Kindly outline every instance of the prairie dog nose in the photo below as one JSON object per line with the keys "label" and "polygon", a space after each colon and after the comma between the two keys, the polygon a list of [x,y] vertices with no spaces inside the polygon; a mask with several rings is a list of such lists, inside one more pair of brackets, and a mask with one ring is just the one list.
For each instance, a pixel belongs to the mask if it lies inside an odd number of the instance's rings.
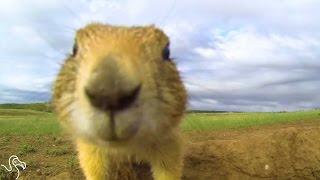
{"label": "prairie dog nose", "polygon": [[121,66],[119,62],[113,57],[109,56],[101,61],[93,70],[89,77],[87,85],[84,90],[87,97],[92,106],[102,110],[122,110],[129,107],[137,98],[140,92],[141,87],[140,83],[132,72],[128,70],[128,66]]}
{"label": "prairie dog nose", "polygon": [[129,92],[124,93],[115,95],[110,94],[110,95],[101,94],[97,93],[92,93],[90,90],[86,89],[85,90],[86,95],[87,95],[90,102],[93,106],[99,109],[104,110],[122,110],[127,108],[136,100],[138,95],[139,95],[141,85],[140,87],[140,85],[138,86]]}

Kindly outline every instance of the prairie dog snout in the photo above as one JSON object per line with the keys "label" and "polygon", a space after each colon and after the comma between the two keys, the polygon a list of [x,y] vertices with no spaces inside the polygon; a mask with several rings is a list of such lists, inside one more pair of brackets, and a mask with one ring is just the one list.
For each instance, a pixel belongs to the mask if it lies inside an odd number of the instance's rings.
{"label": "prairie dog snout", "polygon": [[84,90],[88,98],[92,105],[101,110],[108,111],[119,111],[129,107],[131,105],[136,101],[139,95],[142,83],[137,75],[138,68],[132,67],[133,70],[129,71],[127,66],[121,66],[121,57],[107,56],[92,69],[91,75],[88,76],[87,83],[84,88]]}

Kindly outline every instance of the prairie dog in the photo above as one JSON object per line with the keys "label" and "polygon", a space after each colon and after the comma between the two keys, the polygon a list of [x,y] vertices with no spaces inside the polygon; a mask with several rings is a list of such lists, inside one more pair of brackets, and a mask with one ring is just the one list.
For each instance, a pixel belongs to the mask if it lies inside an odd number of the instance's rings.
{"label": "prairie dog", "polygon": [[73,52],[65,61],[54,83],[53,103],[60,122],[72,135],[77,148],[80,164],[85,176],[89,180],[138,179],[137,175],[131,164],[135,162],[144,162],[150,165],[153,178],[157,180],[179,180],[181,176],[183,163],[183,155],[179,129],[179,125],[186,107],[187,96],[185,88],[181,80],[175,64],[170,57],[169,44],[169,38],[159,29],[153,26],[138,26],[134,27],[116,26],[94,23],[87,26],[77,31]]}

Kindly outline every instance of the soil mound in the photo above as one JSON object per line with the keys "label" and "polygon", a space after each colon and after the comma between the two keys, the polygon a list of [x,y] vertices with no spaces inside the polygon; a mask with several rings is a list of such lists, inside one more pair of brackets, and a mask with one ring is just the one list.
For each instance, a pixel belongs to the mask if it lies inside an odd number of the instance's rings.
{"label": "soil mound", "polygon": [[185,166],[183,179],[188,180],[233,179],[320,179],[320,125],[293,125],[282,127],[273,127],[250,130],[246,132],[206,133],[196,136],[192,134],[189,135],[190,143],[189,141],[185,161]]}
{"label": "soil mound", "polygon": [[[183,180],[211,180],[215,179],[219,180],[228,179],[301,179],[320,179],[320,123],[316,122],[310,123],[304,123],[288,125],[282,125],[262,127],[252,129],[206,132],[194,132],[185,134],[186,148],[185,159],[185,163],[183,175]],[[70,154],[54,157],[42,157],[45,152],[39,152],[28,161],[38,162],[42,162],[43,158],[47,159],[48,164],[44,167],[29,164],[28,171],[24,171],[22,179],[84,179],[80,169],[78,168],[71,170],[63,166],[64,162],[61,158],[66,159]],[[150,178],[144,178],[150,175],[150,171],[145,173],[143,180]],[[33,173],[39,168],[39,174]],[[32,156],[25,156],[26,160]],[[8,157],[8,153],[3,157]],[[67,144],[67,141],[61,144]],[[74,148],[70,145],[70,149]],[[6,158],[2,158],[4,162]],[[49,146],[44,143],[44,146]],[[142,168],[140,170],[144,172]]]}

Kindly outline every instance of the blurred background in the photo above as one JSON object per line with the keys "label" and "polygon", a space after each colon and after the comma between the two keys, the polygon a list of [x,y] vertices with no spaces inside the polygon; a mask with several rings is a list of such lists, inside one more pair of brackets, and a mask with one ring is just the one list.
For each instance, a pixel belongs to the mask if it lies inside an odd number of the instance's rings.
{"label": "blurred background", "polygon": [[164,30],[171,37],[171,53],[177,64],[189,93],[190,99],[189,110],[244,111],[289,111],[320,108],[320,25],[319,21],[320,13],[320,0],[275,0],[263,1],[244,0],[240,1],[226,0],[222,1],[214,0],[164,0],[160,1],[144,0],[45,0],[30,0],[26,1],[14,0],[1,1],[0,15],[0,103],[22,103],[45,102],[49,101],[51,96],[51,85],[64,59],[71,51],[76,30],[91,22],[101,22],[116,25],[145,25],[154,24]]}

